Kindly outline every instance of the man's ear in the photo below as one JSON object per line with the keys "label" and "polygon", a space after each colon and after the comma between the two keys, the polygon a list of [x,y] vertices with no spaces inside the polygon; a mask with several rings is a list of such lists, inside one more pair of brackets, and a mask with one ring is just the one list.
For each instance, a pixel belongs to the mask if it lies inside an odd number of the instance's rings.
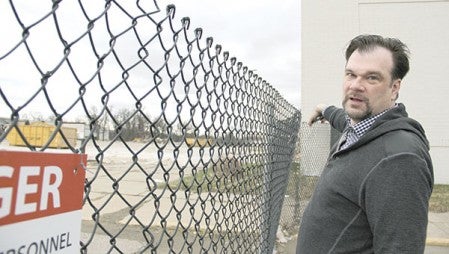
{"label": "man's ear", "polygon": [[401,81],[403,80],[399,79],[397,79],[393,81],[392,86],[392,96],[391,100],[394,101],[396,101],[398,99],[399,95],[399,91],[401,86]]}

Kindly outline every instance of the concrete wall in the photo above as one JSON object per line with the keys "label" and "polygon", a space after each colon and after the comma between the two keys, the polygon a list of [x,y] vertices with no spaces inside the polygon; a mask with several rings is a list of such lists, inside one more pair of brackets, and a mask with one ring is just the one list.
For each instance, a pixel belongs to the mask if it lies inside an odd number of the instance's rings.
{"label": "concrete wall", "polygon": [[329,0],[302,0],[302,62],[301,107],[303,118],[307,119],[309,114],[317,103],[323,102],[336,105],[341,105],[343,70],[345,62],[344,57],[344,51],[350,39],[359,34],[366,33],[372,33],[399,38],[407,44],[411,51],[411,70],[403,81],[398,101],[405,104],[411,117],[422,123],[431,144],[431,155],[433,159],[435,172],[435,182],[449,184],[449,80],[446,76],[449,66],[449,1],[444,1],[362,0],[333,1]]}

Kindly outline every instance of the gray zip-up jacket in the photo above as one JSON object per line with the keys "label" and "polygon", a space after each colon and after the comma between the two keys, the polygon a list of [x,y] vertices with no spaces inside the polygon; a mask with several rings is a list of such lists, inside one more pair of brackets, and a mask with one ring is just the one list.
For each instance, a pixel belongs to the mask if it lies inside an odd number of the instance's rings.
{"label": "gray zip-up jacket", "polygon": [[[372,127],[356,142],[344,150],[337,151],[336,144],[331,150],[330,156],[318,182],[316,189],[303,215],[298,238],[297,253],[306,254],[335,253],[424,253],[428,216],[428,204],[433,186],[433,169],[429,151],[429,145],[423,129],[419,123],[408,117],[404,104],[400,104],[376,120]],[[346,126],[344,109],[331,106],[325,112],[324,116],[334,128],[342,132]]]}

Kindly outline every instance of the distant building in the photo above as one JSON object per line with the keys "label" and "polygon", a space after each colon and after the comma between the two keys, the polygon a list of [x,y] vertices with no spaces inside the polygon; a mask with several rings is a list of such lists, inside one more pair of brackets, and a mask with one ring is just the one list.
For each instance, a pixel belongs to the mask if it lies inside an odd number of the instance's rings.
{"label": "distant building", "polygon": [[81,141],[85,139],[89,134],[90,133],[89,126],[86,124],[82,122],[63,122],[63,127],[71,128],[75,128],[77,131],[77,139]]}

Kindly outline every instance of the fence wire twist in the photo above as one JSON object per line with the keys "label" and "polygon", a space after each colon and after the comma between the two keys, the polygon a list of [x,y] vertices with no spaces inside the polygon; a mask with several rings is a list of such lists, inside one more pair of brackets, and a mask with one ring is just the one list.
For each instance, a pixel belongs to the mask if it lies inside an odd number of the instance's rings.
{"label": "fence wire twist", "polygon": [[[0,140],[3,150],[22,149],[40,151],[63,148],[66,153],[88,153],[80,249],[82,253],[90,252],[125,253],[136,252],[163,253],[272,253],[290,173],[299,163],[292,163],[297,145],[301,113],[288,103],[271,85],[213,42],[211,37],[202,40],[203,31],[199,28],[190,31],[190,18],[182,18],[180,23],[175,22],[175,5],[170,5],[162,12],[155,1],[63,1],[32,2],[26,1],[1,1],[0,16],[14,26],[1,26],[2,41],[0,48],[0,115],[9,116],[3,119]],[[48,136],[32,137],[24,128],[41,126],[52,129]],[[80,124],[75,139],[67,130]],[[56,139],[62,140],[55,146]]]}

